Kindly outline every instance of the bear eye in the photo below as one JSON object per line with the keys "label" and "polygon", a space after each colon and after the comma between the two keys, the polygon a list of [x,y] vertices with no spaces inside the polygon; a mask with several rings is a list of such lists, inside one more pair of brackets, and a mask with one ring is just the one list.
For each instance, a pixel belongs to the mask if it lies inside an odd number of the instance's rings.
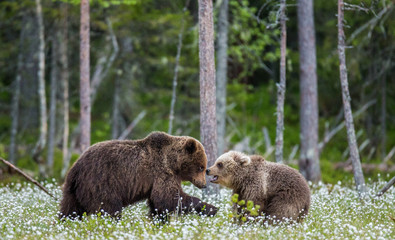
{"label": "bear eye", "polygon": [[217,163],[217,165],[220,169],[221,168],[223,167],[223,163]]}
{"label": "bear eye", "polygon": [[202,166],[200,166],[199,169],[200,172],[203,172],[204,171],[204,167]]}

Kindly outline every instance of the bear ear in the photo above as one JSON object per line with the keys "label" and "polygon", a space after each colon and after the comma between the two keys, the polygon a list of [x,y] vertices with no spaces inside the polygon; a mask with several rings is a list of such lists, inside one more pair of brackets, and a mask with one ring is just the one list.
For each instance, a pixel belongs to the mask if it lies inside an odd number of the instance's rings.
{"label": "bear ear", "polygon": [[194,139],[188,139],[186,143],[185,144],[185,149],[187,153],[192,154],[196,152],[197,151],[197,147],[196,142]]}
{"label": "bear ear", "polygon": [[251,162],[251,158],[248,156],[241,156],[239,160],[240,163],[242,167],[249,165]]}

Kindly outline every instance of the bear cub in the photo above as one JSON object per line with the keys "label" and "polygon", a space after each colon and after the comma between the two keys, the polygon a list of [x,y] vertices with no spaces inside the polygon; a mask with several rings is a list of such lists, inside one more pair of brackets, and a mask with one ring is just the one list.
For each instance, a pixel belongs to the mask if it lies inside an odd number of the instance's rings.
{"label": "bear cub", "polygon": [[[297,170],[282,164],[266,161],[262,156],[256,155],[249,156],[243,153],[235,151],[230,151],[220,156],[216,161],[214,165],[207,169],[207,175],[213,176],[210,181],[227,187],[233,190],[233,194],[239,194],[239,200],[253,201],[254,205],[260,205],[259,215],[264,214],[267,221],[271,224],[279,222],[288,219],[292,222],[300,222],[307,215],[310,205],[310,200],[311,196],[309,187],[305,179]],[[241,209],[234,205],[237,210],[239,215],[242,215]]]}
{"label": "bear cub", "polygon": [[183,192],[181,184],[182,181],[189,181],[199,188],[206,187],[205,173],[207,165],[207,158],[202,145],[199,141],[191,137],[183,136],[172,136],[162,132],[154,132],[141,140],[113,140],[97,143],[88,148],[75,163],[67,174],[63,188],[63,197],[60,204],[60,218],[68,217],[79,218],[85,213],[92,214],[103,211],[114,217],[119,218],[123,207],[146,199],[149,207],[151,216],[156,216],[164,220],[168,218],[168,212],[186,213],[194,211],[206,215],[212,216],[216,214],[217,208]]}

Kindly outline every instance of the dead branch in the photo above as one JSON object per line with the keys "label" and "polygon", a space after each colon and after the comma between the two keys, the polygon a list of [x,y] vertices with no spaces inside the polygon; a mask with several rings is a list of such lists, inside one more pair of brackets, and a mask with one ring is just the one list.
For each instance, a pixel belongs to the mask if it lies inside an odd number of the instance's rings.
{"label": "dead branch", "polygon": [[354,38],[355,38],[362,32],[366,29],[370,27],[370,29],[372,29],[376,26],[378,22],[383,16],[385,14],[393,10],[393,8],[394,4],[391,2],[376,15],[370,20],[353,32],[347,42],[348,44],[351,43]]}
{"label": "dead branch", "polygon": [[395,184],[395,177],[393,177],[382,189],[378,192],[376,196],[379,197],[385,193],[391,186]]}
{"label": "dead branch", "polygon": [[53,195],[43,186],[38,182],[31,177],[25,173],[23,171],[12,164],[4,159],[0,157],[0,160],[5,164],[20,174],[24,177],[29,181],[36,185],[37,186],[46,193],[50,196],[57,201],[58,199]]}
{"label": "dead branch", "polygon": [[129,135],[132,130],[139,122],[139,121],[143,119],[146,114],[146,112],[145,110],[141,112],[138,115],[132,122],[122,133],[118,138],[120,140],[124,140]]}
{"label": "dead branch", "polygon": [[[321,153],[326,144],[342,129],[345,127],[345,121],[343,120],[340,124],[335,127],[330,131],[325,133],[324,139],[319,143],[319,152]],[[376,103],[376,99],[369,101],[365,104],[357,111],[353,114],[353,118],[356,119],[370,107]]]}
{"label": "dead branch", "polygon": [[385,157],[383,162],[386,163],[394,156],[395,152],[395,147],[393,147],[386,157]]}
{"label": "dead branch", "polygon": [[[382,163],[378,164],[372,163],[362,163],[361,165],[364,172],[367,173],[371,173],[375,171],[384,172],[390,173],[395,171],[395,166],[389,166],[388,164]],[[352,172],[352,165],[350,159],[345,162],[339,162],[334,164],[334,166],[335,170],[340,169],[344,169],[344,171],[351,172]]]}

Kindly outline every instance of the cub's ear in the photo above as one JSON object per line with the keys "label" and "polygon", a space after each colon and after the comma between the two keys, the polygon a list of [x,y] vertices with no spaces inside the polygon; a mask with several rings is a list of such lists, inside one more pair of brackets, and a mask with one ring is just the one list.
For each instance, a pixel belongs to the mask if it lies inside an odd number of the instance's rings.
{"label": "cub's ear", "polygon": [[184,146],[185,149],[188,154],[192,154],[196,152],[197,150],[197,145],[195,140],[193,139],[188,139]]}
{"label": "cub's ear", "polygon": [[244,167],[245,166],[249,165],[251,162],[251,158],[248,156],[240,156],[239,161],[240,165]]}

